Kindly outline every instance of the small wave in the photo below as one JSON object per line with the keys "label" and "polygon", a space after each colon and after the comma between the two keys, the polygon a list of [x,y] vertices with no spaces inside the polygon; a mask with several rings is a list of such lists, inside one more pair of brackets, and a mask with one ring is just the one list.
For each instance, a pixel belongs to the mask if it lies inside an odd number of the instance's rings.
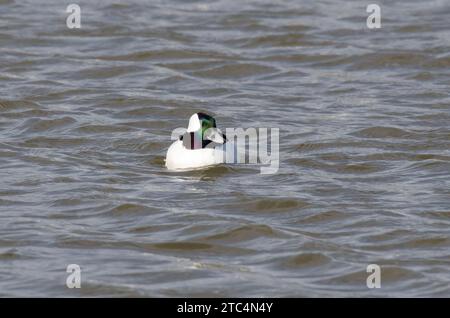
{"label": "small wave", "polygon": [[349,218],[349,215],[343,212],[338,211],[334,210],[329,210],[331,211],[326,211],[313,214],[302,219],[302,220],[298,222],[302,224],[321,223],[327,223],[335,221],[342,220]]}
{"label": "small wave", "polygon": [[206,78],[239,78],[252,77],[262,75],[269,74],[277,72],[277,69],[273,67],[257,64],[242,63],[238,64],[231,64],[204,70],[192,72],[191,75]]}
{"label": "small wave", "polygon": [[14,248],[12,249],[10,249],[3,252],[0,252],[0,261],[10,261],[24,259],[29,258],[20,253],[18,249]]}
{"label": "small wave", "polygon": [[227,204],[215,207],[232,211],[238,210],[250,212],[257,212],[272,213],[294,211],[298,209],[306,208],[309,204],[309,202],[294,198],[256,198],[246,197],[240,198],[236,198],[234,203]]}
{"label": "small wave", "polygon": [[311,37],[301,33],[291,33],[287,34],[286,33],[282,34],[278,34],[266,35],[248,38],[243,38],[235,40],[229,42],[229,44],[233,44],[245,48],[275,47],[294,47],[309,46],[315,43]]}
{"label": "small wave", "polygon": [[272,238],[277,237],[284,237],[287,236],[275,230],[271,227],[267,225],[259,224],[251,224],[231,229],[221,233],[208,236],[201,239],[203,241],[216,241],[230,243],[243,242],[255,239],[257,238],[268,237]]}
{"label": "small wave", "polygon": [[28,128],[23,133],[40,133],[69,127],[73,124],[77,122],[74,118],[67,116],[63,117],[54,119],[31,119],[26,121],[23,126]]}
{"label": "small wave", "polygon": [[211,51],[203,51],[181,50],[167,49],[165,50],[143,51],[131,53],[130,54],[113,56],[100,56],[96,58],[106,60],[129,61],[142,61],[159,60],[163,61],[172,59],[172,60],[195,59],[221,59],[219,60],[232,59],[227,55]]}
{"label": "small wave", "polygon": [[357,57],[352,57],[350,66],[350,70],[363,70],[374,69],[378,70],[384,68],[402,67],[409,68],[417,68],[424,65],[428,61],[428,57],[425,55],[420,53],[408,52],[397,53],[391,52],[393,53],[370,53]]}
{"label": "small wave", "polygon": [[77,147],[88,144],[89,140],[82,138],[73,138],[69,137],[65,138],[39,137],[31,138],[26,140],[19,145],[26,147],[35,148],[70,148]]}
{"label": "small wave", "polygon": [[25,100],[0,100],[0,111],[5,111],[23,109],[37,109],[41,107],[36,103],[31,101]]}
{"label": "small wave", "polygon": [[106,212],[102,213],[104,217],[105,216],[122,216],[135,215],[133,216],[152,214],[158,211],[158,210],[152,207],[147,206],[143,205],[129,203],[125,203],[114,207]]}
{"label": "small wave", "polygon": [[413,134],[409,132],[399,128],[391,127],[384,127],[378,126],[380,127],[373,127],[362,129],[351,134],[358,137],[371,138],[409,138],[413,136]]}
{"label": "small wave", "polygon": [[291,256],[287,259],[282,262],[282,266],[292,269],[293,268],[298,269],[313,268],[319,270],[318,267],[323,266],[330,263],[332,260],[331,258],[321,253],[303,253],[293,256]]}
{"label": "small wave", "polygon": [[124,75],[137,72],[142,71],[142,68],[138,67],[124,66],[115,66],[117,67],[96,68],[92,68],[83,70],[78,72],[76,76],[80,76],[84,79],[90,78],[91,79],[105,79]]}
{"label": "small wave", "polygon": [[87,124],[89,125],[84,125],[79,127],[75,129],[75,131],[86,134],[105,133],[116,133],[129,132],[133,130],[131,127],[124,126],[120,125],[107,125],[91,124]]}

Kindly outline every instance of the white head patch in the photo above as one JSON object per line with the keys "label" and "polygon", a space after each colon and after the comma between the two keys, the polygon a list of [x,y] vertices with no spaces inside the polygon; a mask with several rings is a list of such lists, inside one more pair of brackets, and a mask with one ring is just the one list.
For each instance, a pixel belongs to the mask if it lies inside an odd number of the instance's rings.
{"label": "white head patch", "polygon": [[189,123],[187,130],[187,132],[194,132],[200,129],[201,128],[201,124],[199,118],[197,114],[193,114],[190,118]]}

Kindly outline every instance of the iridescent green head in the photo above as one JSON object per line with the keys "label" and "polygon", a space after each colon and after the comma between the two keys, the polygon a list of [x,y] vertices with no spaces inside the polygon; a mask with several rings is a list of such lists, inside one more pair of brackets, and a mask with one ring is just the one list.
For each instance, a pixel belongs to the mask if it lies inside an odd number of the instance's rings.
{"label": "iridescent green head", "polygon": [[223,144],[227,141],[225,135],[220,132],[217,128],[215,119],[211,116],[201,112],[193,114],[190,118],[189,123],[186,134],[181,137],[186,148],[191,149],[195,149],[204,148],[208,146],[213,146],[213,144]]}
{"label": "iridescent green head", "polygon": [[187,130],[189,132],[200,132],[203,134],[207,129],[212,128],[216,128],[216,123],[215,119],[211,116],[201,112],[193,114],[190,118],[189,123]]}

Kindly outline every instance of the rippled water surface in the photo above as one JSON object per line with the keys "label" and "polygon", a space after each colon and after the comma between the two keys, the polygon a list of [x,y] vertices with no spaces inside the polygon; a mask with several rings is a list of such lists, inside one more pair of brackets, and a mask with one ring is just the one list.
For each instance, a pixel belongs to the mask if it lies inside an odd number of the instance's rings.
{"label": "rippled water surface", "polygon": [[[0,0],[0,296],[209,296],[273,296],[278,297],[353,296],[450,296],[450,2],[445,0],[423,1],[377,1],[382,11],[382,29],[369,30],[366,25],[366,1],[225,1],[36,1]],[[277,174],[261,175],[257,166],[225,165],[193,172],[169,173],[163,165],[173,128],[186,127],[189,116],[198,110],[214,114],[220,127],[278,127],[280,131],[280,168]],[[82,267],[82,289],[66,288],[66,265],[74,263]],[[373,263],[381,266],[382,289],[366,288],[366,266]],[[75,2],[81,6],[81,29],[66,28],[66,6]]]}

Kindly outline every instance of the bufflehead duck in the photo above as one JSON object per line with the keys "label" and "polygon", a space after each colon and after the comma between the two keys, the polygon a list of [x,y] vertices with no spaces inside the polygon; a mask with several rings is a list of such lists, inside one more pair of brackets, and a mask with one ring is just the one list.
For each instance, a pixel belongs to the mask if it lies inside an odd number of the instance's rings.
{"label": "bufflehead duck", "polygon": [[187,170],[200,168],[209,166],[219,164],[224,162],[224,145],[227,141],[226,136],[217,129],[216,122],[213,117],[201,112],[192,115],[190,118],[187,131],[176,140],[168,149],[165,161],[166,167],[170,170]]}

